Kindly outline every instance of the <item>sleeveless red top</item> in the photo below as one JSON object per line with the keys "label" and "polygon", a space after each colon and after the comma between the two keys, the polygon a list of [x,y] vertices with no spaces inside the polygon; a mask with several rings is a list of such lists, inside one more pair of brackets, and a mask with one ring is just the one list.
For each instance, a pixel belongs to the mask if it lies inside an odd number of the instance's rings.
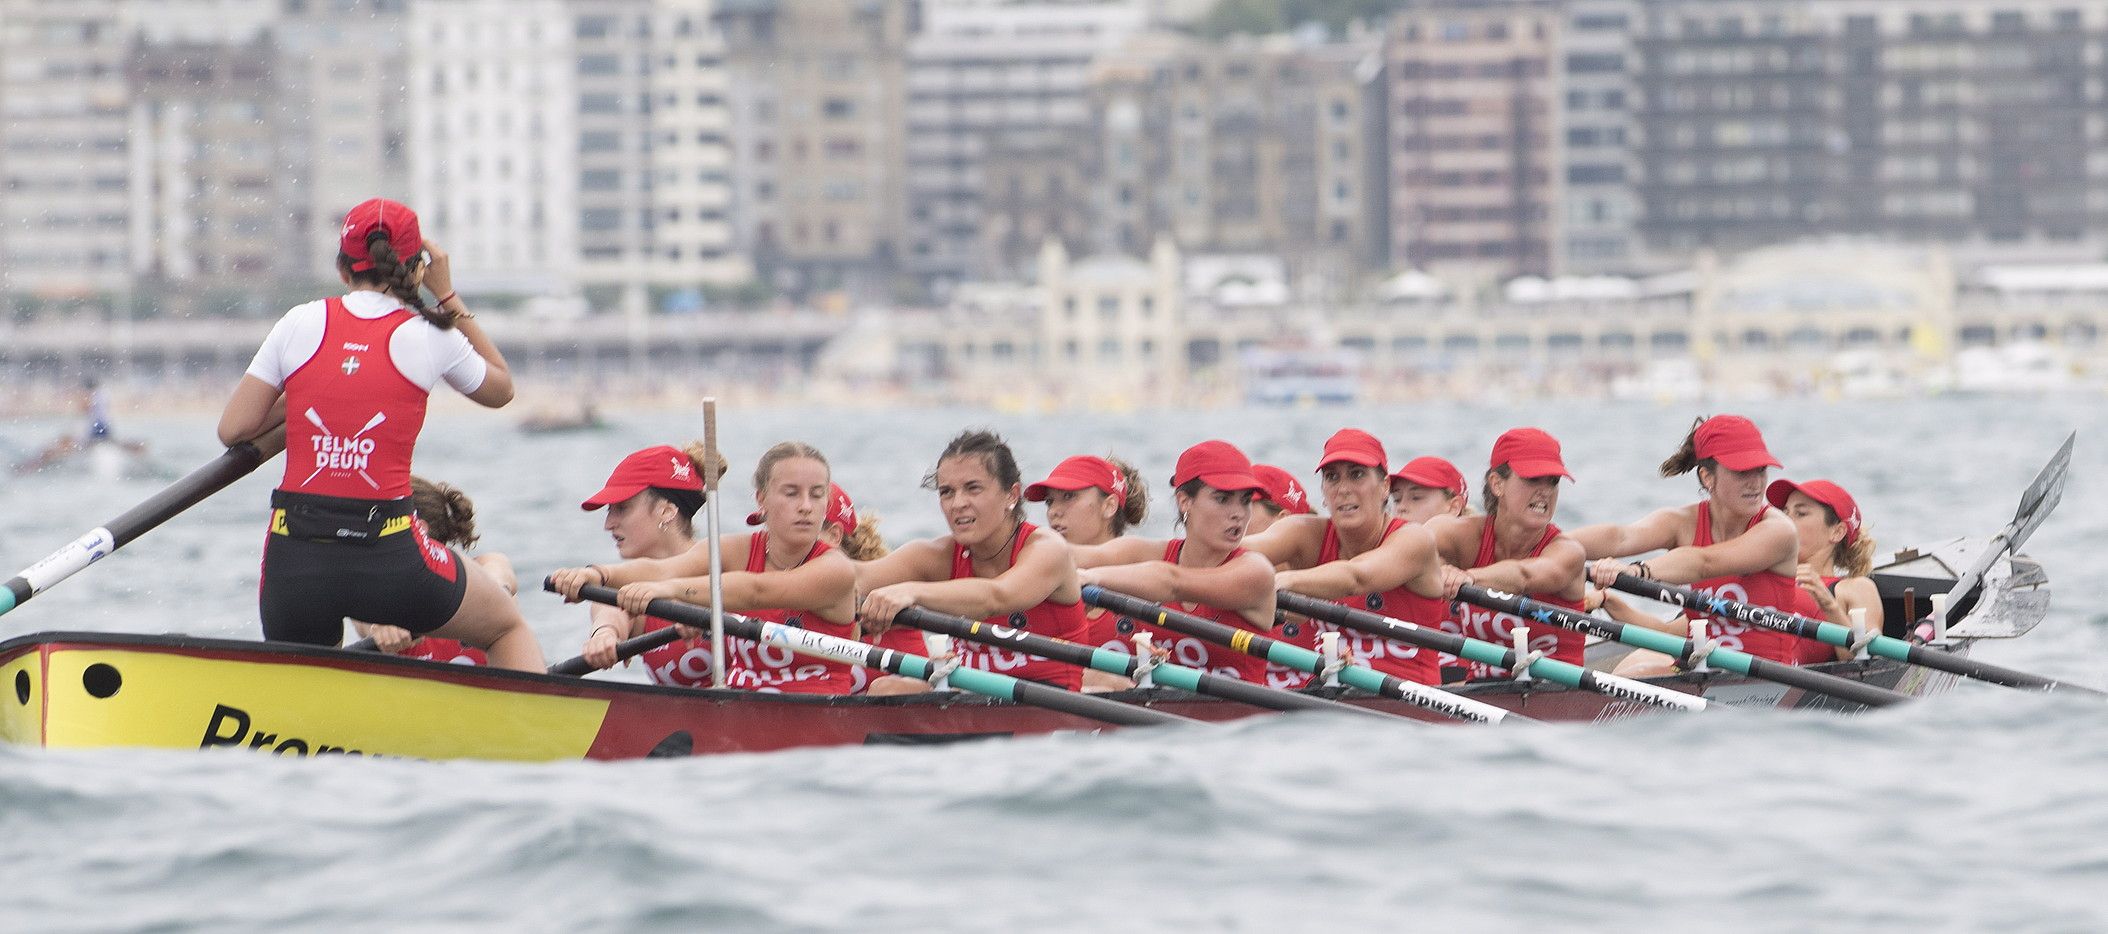
{"label": "sleeveless red top", "polygon": [[[1695,606],[1684,608],[1689,618],[1708,618],[1707,635],[1718,641],[1721,647],[1736,649],[1758,657],[1786,664],[1798,664],[1835,658],[1827,644],[1727,619],[1715,618]],[[1688,585],[1696,591],[1734,601],[1820,619],[1818,609],[1812,614],[1813,600],[1802,591],[1793,577],[1766,570],[1737,576],[1711,578]],[[1693,546],[1715,544],[1709,501],[1698,503]],[[1755,528],[1771,507],[1767,505],[1751,518],[1743,531]]]}
{"label": "sleeveless red top", "polygon": [[[1425,684],[1440,684],[1435,652],[1380,636],[1320,623],[1324,629],[1341,632],[1341,637],[1360,663],[1404,680]],[[1402,586],[1388,591],[1351,597],[1338,601],[1348,606],[1373,611],[1389,617],[1439,629],[1449,614],[1447,603],[1439,599],[1423,597]],[[1336,527],[1328,518],[1318,564],[1339,560],[1341,547]],[[1391,518],[1383,535],[1383,541],[1408,524],[1405,519]]]}
{"label": "sleeveless red top", "polygon": [[420,659],[445,663],[471,665],[488,665],[487,655],[483,650],[466,646],[457,640],[426,636],[401,653],[400,657]]}
{"label": "sleeveless red top", "polygon": [[[1584,664],[1586,637],[1583,633],[1546,623],[1540,623],[1458,602],[1452,615],[1441,624],[1444,630],[1470,638],[1491,642],[1512,649],[1514,628],[1521,624],[1529,630],[1529,650],[1546,652],[1547,657],[1577,665]],[[1478,551],[1473,561],[1466,569],[1483,567],[1497,562],[1493,518],[1485,517]],[[1450,661],[1445,658],[1443,665],[1455,665],[1464,669],[1466,681],[1503,676],[1506,670],[1463,658]],[[1526,594],[1531,600],[1585,613],[1584,601],[1563,599],[1552,595]],[[1548,527],[1526,557],[1536,557],[1562,533],[1557,525]]]}
{"label": "sleeveless red top", "polygon": [[[1082,668],[1036,657],[1012,649],[955,639],[953,645],[962,665],[1023,679],[1043,682],[1074,691],[1080,689]],[[1027,610],[986,618],[984,622],[1023,630],[1041,636],[1086,644],[1089,634],[1081,602],[1063,604],[1048,600]],[[955,580],[975,578],[970,550],[956,543],[950,578]],[[1014,566],[1017,552],[1037,527],[1021,522],[1010,547],[1011,561]]]}
{"label": "sleeveless red top", "polygon": [[[1170,663],[1254,683],[1265,683],[1267,664],[1264,659],[1217,643],[1145,623],[1135,623],[1154,636],[1155,644],[1170,650]],[[1264,635],[1271,634],[1253,626],[1239,613],[1202,604],[1173,604],[1168,606],[1224,625]],[[1163,561],[1176,563],[1182,551],[1183,538],[1167,541]],[[1225,564],[1246,552],[1240,547],[1224,558]],[[1127,650],[1133,651],[1131,641]]]}
{"label": "sleeveless red top", "polygon": [[286,471],[278,489],[292,492],[364,500],[392,500],[410,497],[411,456],[425,417],[428,393],[395,369],[388,345],[395,330],[418,319],[415,313],[403,308],[376,319],[363,319],[348,311],[339,297],[326,300],[324,333],[317,352],[287,377],[283,388],[287,401]]}
{"label": "sleeveless red top", "polygon": [[[863,668],[795,653],[781,646],[759,644],[746,639],[728,638],[726,668],[728,685],[737,689],[798,694],[849,694],[861,691],[869,680]],[[741,614],[748,617],[806,629],[847,640],[854,638],[855,625],[833,623],[812,612],[762,608]],[[753,532],[745,571],[759,574],[767,571],[767,534],[766,529]],[[802,561],[810,561],[829,551],[830,546],[823,540],[816,542]]]}

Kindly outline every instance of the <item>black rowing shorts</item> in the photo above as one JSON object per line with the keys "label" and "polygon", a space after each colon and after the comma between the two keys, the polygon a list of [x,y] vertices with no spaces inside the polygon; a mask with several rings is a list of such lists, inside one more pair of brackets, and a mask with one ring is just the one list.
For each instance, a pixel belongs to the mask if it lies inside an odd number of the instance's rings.
{"label": "black rowing shorts", "polygon": [[368,623],[396,626],[417,634],[429,633],[451,620],[465,596],[467,577],[463,559],[450,548],[431,540],[408,500],[370,501],[273,491],[271,528],[264,554],[260,607],[265,640],[333,646],[340,644],[346,616]]}

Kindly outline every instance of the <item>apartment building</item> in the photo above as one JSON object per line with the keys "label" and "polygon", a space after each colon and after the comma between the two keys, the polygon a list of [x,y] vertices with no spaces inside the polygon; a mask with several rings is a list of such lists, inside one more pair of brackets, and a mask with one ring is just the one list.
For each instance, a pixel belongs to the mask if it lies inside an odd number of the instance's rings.
{"label": "apartment building", "polygon": [[1564,87],[1565,150],[1564,271],[1576,275],[1628,273],[1648,266],[1635,230],[1640,211],[1637,183],[1640,175],[1635,153],[1640,140],[1634,114],[1638,96],[1633,78],[1639,56],[1633,38],[1642,20],[1637,0],[1571,0],[1566,21]]}
{"label": "apartment building", "polygon": [[406,87],[408,18],[404,0],[294,0],[278,7],[269,31],[278,54],[271,75],[279,96],[267,119],[274,128],[280,168],[274,175],[280,203],[293,232],[286,246],[297,255],[286,274],[328,284],[336,280],[335,260],[344,212],[361,201],[375,196],[414,202],[410,166],[410,123],[413,96]]}

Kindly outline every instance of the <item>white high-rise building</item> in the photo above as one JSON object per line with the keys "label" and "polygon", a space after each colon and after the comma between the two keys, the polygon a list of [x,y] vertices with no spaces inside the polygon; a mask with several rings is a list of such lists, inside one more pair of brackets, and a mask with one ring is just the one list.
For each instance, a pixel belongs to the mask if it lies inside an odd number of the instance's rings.
{"label": "white high-rise building", "polygon": [[651,132],[649,190],[655,215],[651,224],[651,281],[662,288],[685,289],[699,284],[730,285],[745,282],[753,276],[752,262],[736,248],[733,216],[731,119],[722,36],[712,23],[713,0],[656,0],[649,76]]}

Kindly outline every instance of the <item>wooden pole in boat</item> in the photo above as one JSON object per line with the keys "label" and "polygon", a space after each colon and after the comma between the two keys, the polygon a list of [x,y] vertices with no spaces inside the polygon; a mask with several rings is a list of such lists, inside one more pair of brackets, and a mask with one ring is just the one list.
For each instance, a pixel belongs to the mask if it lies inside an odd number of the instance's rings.
{"label": "wooden pole in boat", "polygon": [[[796,627],[741,616],[664,598],[650,601],[645,610],[649,615],[698,628],[708,625],[713,618],[721,620],[725,632],[760,643],[778,645],[798,653],[871,668],[927,681],[937,675],[938,667],[931,659]],[[965,691],[1032,706],[1042,707],[1121,726],[1146,726],[1201,723],[1193,719],[1153,709],[1121,703],[990,672],[961,667],[948,673],[949,684]],[[616,606],[616,589],[590,584],[580,589],[580,599]],[[551,582],[545,579],[543,589],[555,592]]]}
{"label": "wooden pole in boat", "polygon": [[[1337,625],[1449,654],[1513,671],[1521,661],[1512,648],[1439,630],[1288,591],[1277,592],[1278,606],[1283,610]],[[1600,672],[1551,658],[1536,658],[1525,667],[1530,674],[1561,685],[1663,708],[1689,711],[1706,709],[1709,703],[1702,697]]]}
{"label": "wooden pole in boat", "polygon": [[[1030,654],[1114,674],[1133,677],[1142,661],[1135,655],[1032,634],[1019,630],[911,606],[895,616],[894,623],[985,644],[1008,646]],[[1399,719],[1394,715],[1311,695],[1281,690],[1174,664],[1158,663],[1149,669],[1150,677],[1167,686],[1279,711],[1312,710]]]}
{"label": "wooden pole in boat", "polygon": [[[1539,622],[1597,634],[1619,642],[1666,654],[1690,665],[1696,645],[1686,639],[1642,627],[1604,619],[1505,592],[1467,584],[1459,590],[1458,598],[1472,604]],[[1877,686],[1763,659],[1729,648],[1714,648],[1703,655],[1703,661],[1730,671],[1867,706],[1880,707],[1901,703],[1909,699],[1904,695]]]}
{"label": "wooden pole in boat", "polygon": [[[1854,648],[1853,631],[1845,627],[1767,607],[1750,605],[1699,592],[1688,587],[1660,582],[1627,574],[1619,574],[1614,584],[1615,589],[1661,602],[1698,610],[1713,616],[1840,647]],[[1870,634],[1866,648],[1873,655],[2013,688],[2085,694],[2097,697],[2108,697],[2107,692],[1964,657],[1881,634]]]}
{"label": "wooden pole in boat", "polygon": [[[1326,663],[1318,653],[1187,613],[1089,583],[1082,588],[1084,602],[1168,629],[1227,646],[1299,671],[1322,674]],[[1367,692],[1401,700],[1414,707],[1477,723],[1530,722],[1532,718],[1432,687],[1406,681],[1364,666],[1346,665],[1338,671],[1339,682]]]}
{"label": "wooden pole in boat", "polygon": [[91,530],[13,576],[0,593],[0,615],[7,612],[250,473],[285,449],[285,429],[282,423],[256,438],[229,447],[221,455],[104,525]]}
{"label": "wooden pole in boat", "polygon": [[[721,479],[715,463],[696,466],[703,472],[707,514],[707,542],[710,606],[709,616],[711,685],[720,688],[727,687],[724,664],[726,649],[723,626],[722,598],[722,548],[720,540],[720,506]],[[718,460],[716,402],[715,397],[705,397],[703,401],[705,432],[705,460]]]}

